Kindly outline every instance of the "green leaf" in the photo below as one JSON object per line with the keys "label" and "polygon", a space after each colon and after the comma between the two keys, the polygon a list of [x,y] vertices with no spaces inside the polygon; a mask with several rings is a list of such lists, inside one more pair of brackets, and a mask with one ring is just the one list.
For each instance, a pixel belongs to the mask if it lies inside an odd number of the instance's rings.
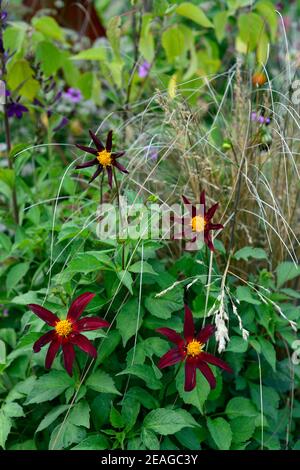
{"label": "green leaf", "polygon": [[258,259],[268,259],[267,253],[261,248],[256,248],[248,246],[245,247],[239,250],[234,254],[234,258],[237,260],[242,260],[248,261],[250,257],[251,258]]}
{"label": "green leaf", "polygon": [[276,269],[277,279],[277,286],[278,288],[288,281],[293,279],[299,276],[300,274],[300,266],[296,265],[292,262],[283,262],[278,265]]}
{"label": "green leaf", "polygon": [[10,418],[1,410],[0,411],[0,448],[1,446],[4,450],[5,448],[5,444],[10,431],[12,426],[12,422]]}
{"label": "green leaf", "polygon": [[106,58],[106,53],[104,47],[95,47],[93,48],[87,49],[82,51],[75,55],[70,57],[71,60],[95,60],[104,61]]}
{"label": "green leaf", "polygon": [[49,445],[49,450],[57,450],[64,449],[70,446],[71,444],[76,443],[83,441],[86,436],[86,432],[84,429],[74,425],[67,420],[64,425],[60,424],[54,429],[51,435]]}
{"label": "green leaf", "polygon": [[158,273],[154,271],[151,265],[145,261],[144,262],[138,261],[130,266],[128,269],[131,272],[139,274],[142,272],[142,273],[146,273],[151,274],[158,275]]}
{"label": "green leaf", "polygon": [[86,383],[87,387],[98,392],[114,394],[121,395],[119,391],[118,391],[112,378],[109,374],[102,370],[95,371],[88,379]]}
{"label": "green leaf", "polygon": [[122,417],[123,417],[126,428],[126,430],[129,430],[133,428],[137,420],[140,410],[141,406],[138,400],[135,399],[131,396],[126,395],[123,400],[122,403]]}
{"label": "green leaf", "polygon": [[181,367],[179,372],[176,378],[176,383],[177,389],[181,398],[183,399],[184,403],[189,404],[195,406],[203,414],[203,406],[208,397],[210,390],[209,384],[199,370],[197,370],[196,375],[196,387],[192,391],[188,392],[184,392],[184,386],[185,376],[184,367]]}
{"label": "green leaf", "polygon": [[270,342],[265,339],[259,336],[258,340],[261,346],[262,355],[264,356],[266,360],[271,366],[274,372],[275,370],[276,372],[276,354],[275,350],[273,346]]}
{"label": "green leaf", "polygon": [[259,65],[264,65],[267,63],[269,52],[269,39],[267,35],[268,34],[263,33],[260,38],[257,47],[256,56],[257,54],[257,61]]}
{"label": "green leaf", "polygon": [[226,11],[220,11],[215,14],[213,20],[215,31],[215,32],[218,42],[222,42],[225,36],[225,31],[227,23],[228,17],[228,12]]}
{"label": "green leaf", "polygon": [[110,421],[111,425],[115,428],[123,428],[125,425],[124,420],[120,412],[112,405],[111,407],[110,414]]}
{"label": "green leaf", "polygon": [[109,443],[106,437],[102,435],[98,434],[99,435],[91,435],[87,437],[81,442],[74,447],[71,448],[71,450],[104,450],[109,448]]}
{"label": "green leaf", "polygon": [[242,397],[234,397],[227,404],[225,412],[230,419],[233,419],[239,417],[243,417],[256,418],[258,414],[257,410],[250,399]]}
{"label": "green leaf", "polygon": [[120,16],[116,16],[109,19],[106,29],[106,31],[107,37],[109,41],[113,51],[117,59],[121,58],[120,53],[120,49],[121,27],[121,18]]}
{"label": "green leaf", "polygon": [[173,410],[165,408],[159,408],[152,411],[146,416],[144,420],[143,425],[145,429],[153,431],[159,434],[166,435],[174,434],[175,433],[186,427],[191,427],[198,426],[197,422],[194,419],[191,414],[184,410]]}
{"label": "green leaf", "polygon": [[151,394],[147,391],[146,390],[141,388],[142,387],[133,387],[129,389],[127,393],[127,397],[129,397],[140,403],[147,409],[151,409],[158,408],[159,404],[158,400]]}
{"label": "green leaf", "polygon": [[170,318],[173,312],[183,309],[183,298],[182,293],[180,289],[174,289],[159,297],[156,297],[156,294],[152,293],[145,299],[145,305],[149,312],[156,317],[166,319]]}
{"label": "green leaf", "polygon": [[15,288],[18,284],[21,279],[25,276],[29,269],[30,265],[30,263],[24,262],[25,263],[20,263],[13,266],[12,266],[8,272],[6,279],[6,287],[8,291],[9,291]]}
{"label": "green leaf", "polygon": [[27,398],[26,405],[36,403],[41,403],[45,401],[49,401],[53,399],[58,396],[68,388],[74,386],[74,382],[72,378],[68,376],[66,372],[58,371],[53,370],[47,374],[43,375],[37,380],[34,387],[29,394]]}
{"label": "green leaf", "polygon": [[151,26],[152,19],[152,15],[150,14],[144,14],[142,19],[141,36],[140,34],[139,48],[141,55],[150,63],[153,61],[155,53],[154,40],[153,35],[150,28]]}
{"label": "green leaf", "polygon": [[215,419],[208,418],[207,423],[208,428],[213,439],[219,450],[228,450],[230,447],[232,439],[232,433],[230,425],[225,419],[220,417]]}
{"label": "green leaf", "polygon": [[184,35],[180,28],[176,26],[172,26],[163,32],[162,37],[162,44],[165,50],[168,60],[171,64],[178,57],[184,53],[185,49],[185,40]]}
{"label": "green leaf", "polygon": [[4,48],[6,50],[13,50],[17,53],[23,47],[24,41],[26,37],[26,29],[23,24],[21,25],[8,26],[5,30],[4,28],[3,36]]}
{"label": "green leaf", "polygon": [[276,9],[273,3],[267,0],[262,0],[255,3],[254,8],[258,13],[263,16],[264,19],[267,23],[269,27],[271,36],[272,42],[275,42],[276,38],[278,23],[276,11]]}
{"label": "green leaf", "polygon": [[256,426],[255,424],[255,420],[254,418],[246,417],[241,417],[243,416],[232,419],[230,423],[232,432],[232,438],[233,442],[237,443],[238,442],[244,442],[251,438],[254,432]]}
{"label": "green leaf", "polygon": [[32,23],[36,30],[40,32],[46,36],[52,39],[62,42],[64,41],[64,33],[63,29],[59,26],[55,19],[49,16],[41,16],[43,17],[34,18],[32,19]]}
{"label": "green leaf", "polygon": [[0,340],[0,365],[4,365],[6,362],[6,346],[4,342],[5,341]]}
{"label": "green leaf", "polygon": [[242,338],[238,336],[231,336],[230,339],[230,341],[227,346],[226,350],[227,352],[229,351],[237,353],[243,353],[247,351],[248,347],[248,342],[246,341]]}
{"label": "green leaf", "polygon": [[236,291],[236,295],[239,301],[243,301],[249,304],[258,305],[262,304],[261,303],[260,301],[256,299],[252,296],[252,292],[249,287],[245,286],[238,286],[237,290]]}
{"label": "green leaf", "polygon": [[[117,317],[117,327],[122,337],[123,343],[124,348],[128,340],[137,333],[142,323],[142,321],[144,310],[142,306],[139,313],[139,303],[137,298],[129,300],[122,308],[119,313]],[[138,320],[138,312],[140,315]]]}
{"label": "green leaf", "polygon": [[25,415],[23,409],[18,403],[14,402],[5,403],[2,409],[6,416],[10,418],[19,417],[24,417]]}
{"label": "green leaf", "polygon": [[178,6],[176,10],[176,13],[193,21],[201,26],[205,27],[206,28],[212,28],[214,27],[210,20],[207,17],[201,8],[197,7],[197,6],[190,2],[184,2]]}
{"label": "green leaf", "polygon": [[41,41],[37,46],[36,53],[36,57],[39,63],[42,70],[46,76],[49,76],[56,73],[58,69],[62,66],[62,60],[63,58],[60,51],[53,43],[46,41]]}
{"label": "green leaf", "polygon": [[246,46],[246,48],[250,51],[255,49],[265,29],[264,22],[258,14],[254,13],[246,13],[239,16],[238,20],[239,34],[240,38]]}
{"label": "green leaf", "polygon": [[12,90],[18,90],[18,94],[30,100],[33,100],[37,93],[40,87],[38,81],[33,78],[34,73],[28,61],[24,59],[19,60],[15,61],[8,71],[8,87]]}
{"label": "green leaf", "polygon": [[147,387],[153,390],[159,390],[162,386],[161,382],[156,377],[153,369],[151,366],[138,364],[133,364],[118,374],[116,375],[123,375],[130,374],[135,376],[139,378],[144,381],[147,385]]}
{"label": "green leaf", "polygon": [[121,271],[117,271],[117,275],[122,284],[128,289],[131,294],[133,294],[132,286],[133,284],[133,280],[131,275],[128,271],[122,270]]}
{"label": "green leaf", "polygon": [[160,444],[158,439],[153,431],[144,428],[142,429],[142,433],[141,435],[142,441],[147,449],[152,450],[159,450],[160,448]]}
{"label": "green leaf", "polygon": [[69,422],[77,426],[81,426],[85,427],[89,429],[90,425],[90,408],[88,402],[85,400],[81,400],[80,402],[73,407],[70,413],[69,418]]}
{"label": "green leaf", "polygon": [[47,428],[63,413],[69,408],[69,405],[60,405],[54,408],[48,413],[44,417],[35,432],[39,432]]}

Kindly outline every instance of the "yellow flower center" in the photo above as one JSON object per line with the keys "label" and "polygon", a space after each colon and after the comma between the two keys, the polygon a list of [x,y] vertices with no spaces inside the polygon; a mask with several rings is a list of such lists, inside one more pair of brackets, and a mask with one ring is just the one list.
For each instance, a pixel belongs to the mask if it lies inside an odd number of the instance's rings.
{"label": "yellow flower center", "polygon": [[62,320],[58,322],[57,322],[55,326],[56,333],[60,336],[67,337],[72,331],[72,325],[70,321],[68,320]]}
{"label": "yellow flower center", "polygon": [[103,167],[110,166],[112,162],[111,153],[105,149],[100,152],[98,152],[97,158],[99,162]]}
{"label": "yellow flower center", "polygon": [[205,228],[206,224],[205,218],[203,216],[199,215],[193,217],[191,223],[193,232],[203,232]]}
{"label": "yellow flower center", "polygon": [[200,342],[194,339],[192,341],[187,344],[186,351],[188,356],[192,356],[193,357],[198,356],[202,351],[204,346],[205,345]]}

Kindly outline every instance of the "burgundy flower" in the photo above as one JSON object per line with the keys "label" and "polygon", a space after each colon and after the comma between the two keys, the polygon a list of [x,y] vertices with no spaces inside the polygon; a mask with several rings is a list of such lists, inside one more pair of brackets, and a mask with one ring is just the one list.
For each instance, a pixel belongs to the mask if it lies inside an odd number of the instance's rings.
{"label": "burgundy flower", "polygon": [[211,223],[211,219],[212,219],[220,203],[215,204],[207,210],[206,208],[205,195],[205,191],[202,191],[200,197],[200,203],[203,207],[203,214],[197,214],[197,209],[190,202],[185,196],[182,196],[184,204],[188,206],[189,212],[191,217],[190,224],[192,232],[195,232],[196,234],[190,242],[194,242],[197,238],[197,234],[203,234],[204,238],[204,241],[210,250],[214,252],[214,246],[211,237],[210,231],[223,229],[223,225]]}
{"label": "burgundy flower", "polygon": [[113,132],[111,129],[108,133],[105,147],[102,143],[94,133],[90,129],[89,131],[90,135],[94,143],[96,148],[75,144],[78,148],[86,152],[93,154],[96,158],[76,166],[76,170],[77,169],[85,168],[97,165],[97,169],[93,175],[89,182],[90,183],[96,178],[100,175],[104,168],[106,169],[108,176],[108,181],[111,188],[112,186],[112,179],[113,175],[112,170],[112,166],[116,167],[119,170],[124,173],[128,173],[125,167],[120,164],[116,159],[122,157],[126,152],[112,152],[112,140]]}
{"label": "burgundy flower", "polygon": [[95,330],[110,326],[108,322],[99,317],[88,317],[78,320],[88,303],[94,298],[95,294],[86,292],[75,299],[69,308],[66,319],[61,320],[54,314],[50,311],[39,305],[29,303],[28,308],[49,325],[55,328],[43,335],[36,341],[33,347],[34,352],[39,352],[44,345],[50,343],[46,357],[45,366],[49,370],[60,347],[62,347],[65,368],[69,375],[72,376],[73,363],[75,358],[75,353],[74,346],[76,346],[94,358],[97,356],[97,350],[92,344],[81,332]]}
{"label": "burgundy flower", "polygon": [[185,305],[184,334],[184,339],[175,331],[169,328],[159,328],[156,331],[164,335],[176,346],[167,352],[160,360],[158,365],[161,369],[175,364],[181,361],[185,361],[185,391],[192,391],[196,385],[196,370],[199,369],[206,379],[212,389],[216,387],[216,380],[208,364],[212,364],[232,373],[232,369],[222,360],[208,353],[203,350],[206,343],[215,330],[214,325],[207,325],[197,334],[195,334],[194,323],[191,310]]}

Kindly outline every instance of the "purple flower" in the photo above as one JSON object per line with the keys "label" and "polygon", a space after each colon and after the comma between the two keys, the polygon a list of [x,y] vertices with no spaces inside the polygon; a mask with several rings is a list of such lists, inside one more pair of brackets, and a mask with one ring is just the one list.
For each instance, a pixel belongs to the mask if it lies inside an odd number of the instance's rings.
{"label": "purple flower", "polygon": [[69,121],[68,120],[66,117],[62,117],[62,118],[58,124],[53,130],[53,132],[56,132],[60,130],[67,125]]}
{"label": "purple flower", "polygon": [[258,121],[260,124],[264,124],[265,120],[266,119],[262,116],[260,116],[258,117]]}
{"label": "purple flower", "polygon": [[66,100],[71,102],[75,104],[81,101],[82,99],[82,95],[79,89],[74,88],[70,87],[71,88],[68,88],[67,92],[63,93],[63,96]]}
{"label": "purple flower", "polygon": [[23,115],[23,113],[25,113],[29,111],[26,107],[21,104],[17,102],[12,102],[8,104],[7,105],[7,114],[9,118],[14,116],[19,119],[21,119]]}
{"label": "purple flower", "polygon": [[256,121],[257,119],[257,113],[256,112],[252,112],[251,115],[251,119],[252,121]]}
{"label": "purple flower", "polygon": [[4,25],[5,23],[8,15],[7,11],[3,10],[2,12],[1,10],[1,17],[0,15],[1,21]]}
{"label": "purple flower", "polygon": [[147,154],[148,159],[155,161],[157,160],[158,156],[158,150],[154,147],[150,147],[150,148]]}
{"label": "purple flower", "polygon": [[268,125],[269,125],[271,121],[270,118],[265,118],[265,124]]}
{"label": "purple flower", "polygon": [[145,61],[139,66],[138,73],[139,77],[142,78],[146,78],[149,73],[151,66],[151,64],[149,62]]}

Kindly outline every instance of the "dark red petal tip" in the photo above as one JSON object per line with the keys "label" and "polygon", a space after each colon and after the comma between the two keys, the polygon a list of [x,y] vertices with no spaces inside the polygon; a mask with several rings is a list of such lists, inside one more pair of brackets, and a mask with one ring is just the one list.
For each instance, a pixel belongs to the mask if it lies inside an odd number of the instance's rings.
{"label": "dark red petal tip", "polygon": [[170,341],[178,345],[182,344],[184,341],[182,337],[174,330],[169,328],[163,327],[164,328],[159,328],[155,330],[157,332],[167,337],[169,340]]}
{"label": "dark red petal tip", "polygon": [[159,361],[158,366],[161,370],[162,369],[166,367],[174,365],[183,360],[184,358],[183,352],[177,347],[170,350],[162,356],[160,360]]}
{"label": "dark red petal tip", "polygon": [[85,331],[89,331],[96,330],[102,328],[106,328],[110,327],[110,323],[109,323],[105,320],[99,317],[86,317],[76,322],[76,329],[78,332]]}
{"label": "dark red petal tip", "polygon": [[77,297],[72,303],[70,307],[66,318],[73,322],[77,320],[83,312],[86,307],[90,301],[94,298],[96,294],[90,292],[86,292]]}
{"label": "dark red petal tip", "polygon": [[190,309],[186,304],[184,307],[185,311],[184,324],[184,338],[187,340],[193,339],[194,337],[195,332],[194,327],[194,323],[192,313]]}
{"label": "dark red petal tip", "polygon": [[59,318],[50,311],[45,308],[42,306],[35,304],[29,304],[28,307],[34,313],[46,323],[51,326],[55,326],[56,322],[58,322]]}

